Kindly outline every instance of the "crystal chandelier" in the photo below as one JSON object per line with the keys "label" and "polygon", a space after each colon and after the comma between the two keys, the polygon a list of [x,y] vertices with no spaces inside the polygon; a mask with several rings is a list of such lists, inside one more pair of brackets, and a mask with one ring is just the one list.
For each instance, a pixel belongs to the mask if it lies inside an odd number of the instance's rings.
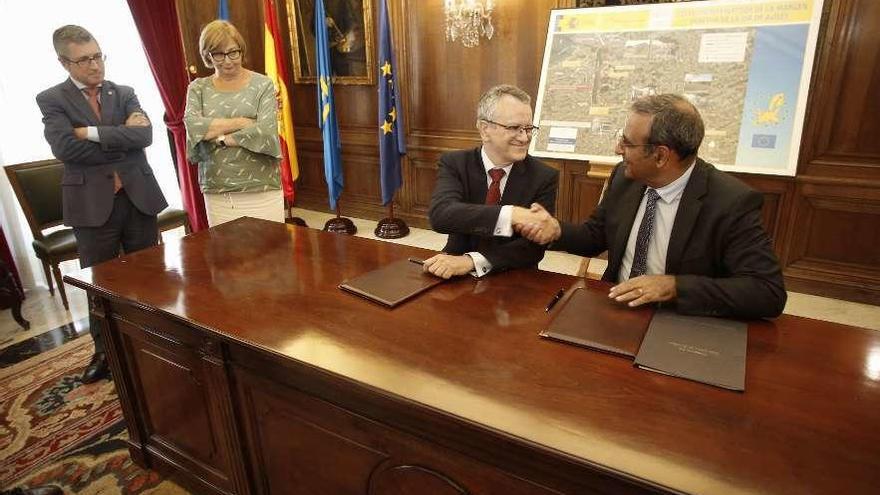
{"label": "crystal chandelier", "polygon": [[453,41],[460,40],[465,47],[473,47],[479,45],[481,35],[490,40],[494,34],[494,28],[491,17],[493,9],[493,0],[445,0],[444,8],[446,23],[446,41]]}

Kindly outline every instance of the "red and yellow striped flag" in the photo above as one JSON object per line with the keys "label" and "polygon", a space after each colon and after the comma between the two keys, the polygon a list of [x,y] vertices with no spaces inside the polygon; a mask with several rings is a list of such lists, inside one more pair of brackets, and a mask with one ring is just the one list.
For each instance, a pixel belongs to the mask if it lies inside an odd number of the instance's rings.
{"label": "red and yellow striped flag", "polygon": [[273,0],[264,0],[264,10],[265,14],[264,33],[265,71],[267,76],[274,81],[276,92],[276,98],[278,102],[278,129],[282,152],[281,169],[282,185],[285,197],[291,205],[294,197],[294,183],[299,175],[299,169],[295,146],[292,111],[288,93],[286,78],[286,71],[275,7]]}

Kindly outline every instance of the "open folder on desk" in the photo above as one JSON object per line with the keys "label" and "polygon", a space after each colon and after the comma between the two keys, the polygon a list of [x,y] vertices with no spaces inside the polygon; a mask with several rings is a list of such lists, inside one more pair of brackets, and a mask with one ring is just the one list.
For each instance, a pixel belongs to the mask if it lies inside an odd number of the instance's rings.
{"label": "open folder on desk", "polygon": [[740,321],[717,318],[680,315],[669,310],[658,310],[653,318],[634,362],[640,368],[688,379],[736,391],[744,391],[747,341],[747,323]]}
{"label": "open folder on desk", "polygon": [[339,288],[388,307],[393,307],[443,282],[442,278],[423,272],[422,264],[418,260],[410,259],[403,259],[345,281],[340,284]]}
{"label": "open folder on desk", "polygon": [[546,330],[538,333],[543,337],[574,344],[618,355],[635,357],[649,324],[654,310],[648,307],[632,308],[607,298],[611,284],[592,284],[602,289],[586,287],[584,282],[577,282],[569,290],[557,306],[553,319]]}

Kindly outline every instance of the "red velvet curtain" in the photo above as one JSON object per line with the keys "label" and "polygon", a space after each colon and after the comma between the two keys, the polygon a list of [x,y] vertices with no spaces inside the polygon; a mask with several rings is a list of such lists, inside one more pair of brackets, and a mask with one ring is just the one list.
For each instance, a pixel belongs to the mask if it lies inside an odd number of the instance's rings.
{"label": "red velvet curtain", "polygon": [[127,0],[142,41],[148,60],[166,109],[165,122],[173,136],[178,166],[178,174],[182,198],[194,232],[207,228],[204,199],[198,185],[198,180],[196,168],[186,160],[185,148],[185,130],[183,122],[187,88],[189,81],[179,26],[177,11],[174,0]]}

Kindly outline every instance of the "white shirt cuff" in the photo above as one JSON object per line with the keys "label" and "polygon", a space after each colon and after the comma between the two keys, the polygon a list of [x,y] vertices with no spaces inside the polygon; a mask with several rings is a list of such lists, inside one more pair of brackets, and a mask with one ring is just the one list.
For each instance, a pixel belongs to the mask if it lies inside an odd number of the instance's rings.
{"label": "white shirt cuff", "polygon": [[513,237],[512,217],[513,205],[504,205],[502,207],[495,226],[493,233],[494,236],[509,237]]}
{"label": "white shirt cuff", "polygon": [[88,126],[87,129],[87,140],[95,142],[100,142],[100,136],[99,138],[98,128],[95,126]]}
{"label": "white shirt cuff", "polygon": [[492,269],[492,265],[483,255],[478,252],[467,252],[466,255],[470,256],[474,264],[474,270],[469,274],[475,277],[479,278],[489,273]]}

